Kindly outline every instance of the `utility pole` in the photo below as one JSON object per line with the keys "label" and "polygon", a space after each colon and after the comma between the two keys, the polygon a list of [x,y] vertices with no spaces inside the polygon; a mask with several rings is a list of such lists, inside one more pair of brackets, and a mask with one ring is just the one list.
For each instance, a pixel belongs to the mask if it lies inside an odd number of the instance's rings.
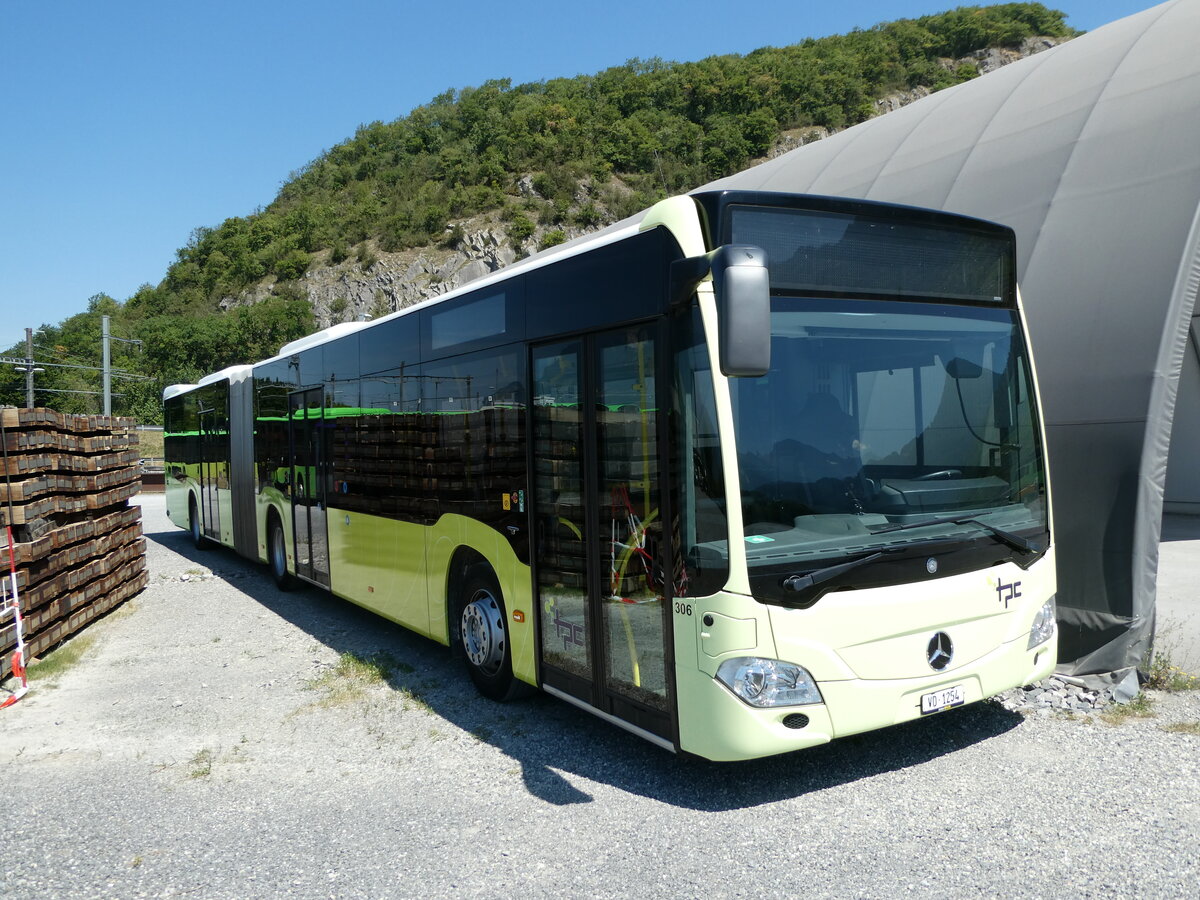
{"label": "utility pole", "polygon": [[33,351],[32,328],[28,327],[25,329],[26,343],[25,374],[26,376],[26,408],[33,408],[35,404],[34,395],[34,364]]}
{"label": "utility pole", "polygon": [[[23,361],[23,365],[14,365],[15,371],[24,373],[26,382],[26,408],[33,408],[35,403],[34,396],[34,374],[45,372],[43,368],[34,366],[32,333],[34,329],[26,327],[25,331],[26,337],[26,355]],[[14,359],[9,362],[16,362]]]}
{"label": "utility pole", "polygon": [[110,340],[110,319],[109,315],[103,315],[101,320],[102,328],[102,372],[103,412],[104,416],[111,416],[111,363]]}
{"label": "utility pole", "polygon": [[[111,383],[113,375],[111,363],[111,345],[112,341],[136,345],[140,348],[143,342],[139,340],[113,337],[110,332],[110,317],[104,314],[101,318],[102,334],[102,391],[104,416],[111,416]],[[144,376],[135,376],[122,370],[117,373],[118,377],[131,378],[144,378]]]}

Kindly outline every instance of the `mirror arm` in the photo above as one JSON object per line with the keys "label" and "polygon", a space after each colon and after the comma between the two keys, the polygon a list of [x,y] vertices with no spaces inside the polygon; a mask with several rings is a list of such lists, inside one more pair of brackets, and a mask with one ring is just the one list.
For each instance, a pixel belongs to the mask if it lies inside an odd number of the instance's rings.
{"label": "mirror arm", "polygon": [[672,261],[670,268],[669,304],[672,309],[685,305],[690,302],[695,293],[697,287],[711,272],[711,253]]}

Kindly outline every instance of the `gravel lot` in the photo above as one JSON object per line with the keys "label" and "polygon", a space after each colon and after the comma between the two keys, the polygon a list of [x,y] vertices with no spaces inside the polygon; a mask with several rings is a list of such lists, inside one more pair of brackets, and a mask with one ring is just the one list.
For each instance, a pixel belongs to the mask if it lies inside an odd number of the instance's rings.
{"label": "gravel lot", "polygon": [[[315,590],[280,594],[264,571],[223,550],[199,554],[165,518],[161,496],[143,495],[152,584],[127,607],[94,627],[86,659],[0,715],[1,894],[16,897],[508,897],[649,895],[671,897],[1194,897],[1200,880],[1200,736],[1164,730],[1177,723],[1200,723],[1200,692],[1154,696],[1153,715],[1119,724],[1049,712],[1025,717],[988,703],[786,757],[729,766],[680,760],[548,697],[499,706],[479,698],[446,650]],[[338,675],[337,660],[345,652],[386,653],[393,664],[385,682],[363,684]]]}

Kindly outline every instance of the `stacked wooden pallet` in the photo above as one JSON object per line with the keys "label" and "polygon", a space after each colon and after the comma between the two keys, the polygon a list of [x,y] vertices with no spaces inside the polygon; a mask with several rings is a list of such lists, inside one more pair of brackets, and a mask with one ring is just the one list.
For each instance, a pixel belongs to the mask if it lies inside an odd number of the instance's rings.
{"label": "stacked wooden pallet", "polygon": [[[36,657],[142,590],[148,582],[139,508],[127,502],[140,488],[138,437],[133,419],[94,416],[71,416],[44,409],[0,409],[0,432],[5,456],[0,456],[0,523],[12,526],[18,590],[23,615],[27,659]],[[9,675],[15,635],[11,616],[0,621],[0,678]],[[6,577],[9,570],[9,552],[6,535],[0,552]]]}

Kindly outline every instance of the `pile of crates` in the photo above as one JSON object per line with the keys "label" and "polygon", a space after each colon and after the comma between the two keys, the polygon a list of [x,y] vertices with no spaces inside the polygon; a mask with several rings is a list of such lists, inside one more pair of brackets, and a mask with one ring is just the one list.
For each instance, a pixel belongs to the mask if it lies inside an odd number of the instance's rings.
{"label": "pile of crates", "polygon": [[[0,524],[11,528],[17,592],[22,613],[26,663],[141,591],[147,583],[144,542],[141,531],[140,508],[128,502],[140,489],[138,435],[133,418],[64,415],[50,410],[2,408],[0,414],[3,454],[0,458]],[[0,622],[0,679],[9,675],[16,641],[16,624],[11,616]],[[6,529],[0,536],[4,579],[10,581],[10,548]]]}

